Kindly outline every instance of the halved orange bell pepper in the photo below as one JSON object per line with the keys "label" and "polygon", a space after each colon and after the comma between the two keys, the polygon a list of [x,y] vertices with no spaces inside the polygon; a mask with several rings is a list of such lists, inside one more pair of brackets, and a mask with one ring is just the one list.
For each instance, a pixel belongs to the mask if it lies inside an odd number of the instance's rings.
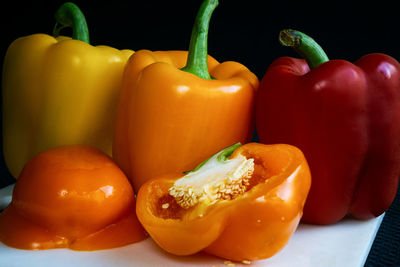
{"label": "halved orange bell pepper", "polygon": [[189,255],[203,250],[208,253],[224,258],[237,261],[264,259],[272,256],[284,247],[296,229],[302,215],[303,208],[311,183],[311,176],[307,162],[302,152],[295,147],[288,145],[267,145],[256,143],[249,143],[242,146],[238,144],[229,147],[216,154],[185,175],[179,174],[168,174],[150,180],[141,187],[137,199],[137,216],[144,227],[157,244],[165,250],[175,255]]}
{"label": "halved orange bell pepper", "polygon": [[197,17],[208,17],[195,25],[189,51],[163,51],[153,52],[146,50],[138,51],[131,56],[125,68],[114,137],[113,156],[115,160],[131,180],[136,191],[146,180],[165,173],[192,169],[199,162],[209,157],[215,152],[233,143],[249,141],[253,132],[254,95],[259,83],[257,77],[244,66],[236,62],[225,62],[220,64],[207,54],[206,44],[209,18],[218,1],[205,0]]}
{"label": "halved orange bell pepper", "polygon": [[0,214],[0,241],[9,246],[21,249],[36,250],[60,248],[69,248],[75,250],[96,250],[114,248],[141,241],[147,237],[135,214],[135,196],[128,179],[108,155],[96,148],[83,145],[72,145],[70,146],[63,146],[43,151],[32,158],[24,167],[15,185],[11,204]]}

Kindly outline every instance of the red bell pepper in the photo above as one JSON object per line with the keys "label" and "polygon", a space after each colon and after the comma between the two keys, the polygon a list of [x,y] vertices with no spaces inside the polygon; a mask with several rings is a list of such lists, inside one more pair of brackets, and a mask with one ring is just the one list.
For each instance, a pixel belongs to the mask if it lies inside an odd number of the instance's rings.
{"label": "red bell pepper", "polygon": [[329,60],[320,46],[310,37],[300,32],[291,30],[283,30],[280,34],[280,40],[283,45],[293,47],[305,60],[286,57],[280,58],[271,64],[261,82],[256,102],[256,125],[261,143],[286,143],[296,146],[302,150],[306,157],[310,167],[312,176],[312,185],[304,210],[303,221],[318,224],[330,224],[338,221],[348,214],[360,219],[366,219],[378,216],[387,210],[393,201],[397,191],[400,169],[400,64],[390,56],[382,54],[371,54],[364,56],[353,64],[343,60]]}

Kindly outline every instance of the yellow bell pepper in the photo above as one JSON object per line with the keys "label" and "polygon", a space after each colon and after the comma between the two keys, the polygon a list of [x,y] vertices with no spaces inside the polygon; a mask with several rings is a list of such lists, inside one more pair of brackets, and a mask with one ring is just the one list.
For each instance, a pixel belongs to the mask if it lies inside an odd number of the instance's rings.
{"label": "yellow bell pepper", "polygon": [[23,167],[28,160],[40,151],[62,145],[82,144],[94,146],[111,155],[112,139],[114,120],[124,66],[128,59],[134,52],[130,50],[119,50],[106,46],[93,46],[89,44],[88,32],[85,18],[77,6],[71,3],[65,3],[56,13],[56,19],[61,27],[55,26],[54,34],[58,35],[59,29],[69,26],[73,28],[73,38],[55,37],[44,34],[35,34],[17,39],[9,46],[4,61],[2,86],[3,128],[3,149],[5,161],[9,170],[14,177],[18,177]]}

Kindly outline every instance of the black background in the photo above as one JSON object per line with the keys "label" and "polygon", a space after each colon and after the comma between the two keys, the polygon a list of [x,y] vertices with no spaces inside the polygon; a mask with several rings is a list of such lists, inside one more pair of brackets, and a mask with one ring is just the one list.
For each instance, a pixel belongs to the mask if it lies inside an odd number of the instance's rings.
{"label": "black background", "polygon": [[[283,56],[297,56],[293,51],[280,45],[277,38],[280,30],[290,28],[302,31],[313,37],[324,49],[330,59],[343,59],[354,61],[366,54],[376,52],[386,53],[400,61],[400,38],[399,31],[400,23],[396,1],[363,1],[359,4],[351,1],[320,1],[316,2],[264,1],[249,0],[245,1],[229,0],[222,0],[212,16],[209,34],[208,52],[220,62],[230,60],[237,61],[245,65],[261,79],[269,65],[277,58]],[[132,0],[103,2],[89,1],[75,1],[86,16],[92,45],[108,45],[119,49],[180,50],[187,50],[193,22],[201,1],[179,1]],[[54,13],[64,1],[45,1],[12,1],[0,7],[1,44],[0,55],[2,61],[10,43],[18,37],[38,33],[51,33],[54,26]],[[0,187],[7,185],[13,181],[8,172],[1,157],[0,168]],[[65,30],[64,34],[68,35],[71,31]]]}

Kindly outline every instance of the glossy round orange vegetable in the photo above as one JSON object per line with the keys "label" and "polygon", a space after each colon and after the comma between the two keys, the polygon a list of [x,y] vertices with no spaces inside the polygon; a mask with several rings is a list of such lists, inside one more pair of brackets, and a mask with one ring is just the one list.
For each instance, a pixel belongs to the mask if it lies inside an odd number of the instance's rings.
{"label": "glossy round orange vegetable", "polygon": [[[311,183],[311,177],[308,165],[302,152],[295,147],[288,145],[266,145],[254,143],[250,143],[236,149],[229,159],[237,159],[241,156],[245,156],[245,161],[237,166],[243,166],[247,164],[247,160],[251,160],[255,164],[247,169],[251,172],[251,177],[240,185],[246,185],[244,192],[230,198],[200,202],[190,207],[183,208],[176,197],[172,196],[175,192],[178,180],[188,179],[187,174],[184,179],[181,174],[164,175],[153,179],[144,184],[138,193],[137,204],[137,214],[140,221],[150,235],[164,250],[177,255],[189,255],[203,250],[208,253],[227,259],[238,261],[264,259],[272,256],[284,247],[296,229],[302,215],[303,208]],[[196,188],[194,187],[188,191],[190,195],[196,194]],[[212,166],[206,171],[209,173],[214,171]],[[205,166],[209,163],[205,163],[198,171]],[[239,169],[232,171],[241,173]],[[231,175],[232,170],[226,172]]]}
{"label": "glossy round orange vegetable", "polygon": [[60,147],[42,152],[30,160],[24,168],[15,186],[11,203],[0,216],[0,240],[7,245],[23,249],[45,249],[67,247],[77,250],[92,250],[116,247],[139,241],[147,237],[135,214],[135,200],[133,190],[127,178],[109,156],[97,149],[81,145]]}

